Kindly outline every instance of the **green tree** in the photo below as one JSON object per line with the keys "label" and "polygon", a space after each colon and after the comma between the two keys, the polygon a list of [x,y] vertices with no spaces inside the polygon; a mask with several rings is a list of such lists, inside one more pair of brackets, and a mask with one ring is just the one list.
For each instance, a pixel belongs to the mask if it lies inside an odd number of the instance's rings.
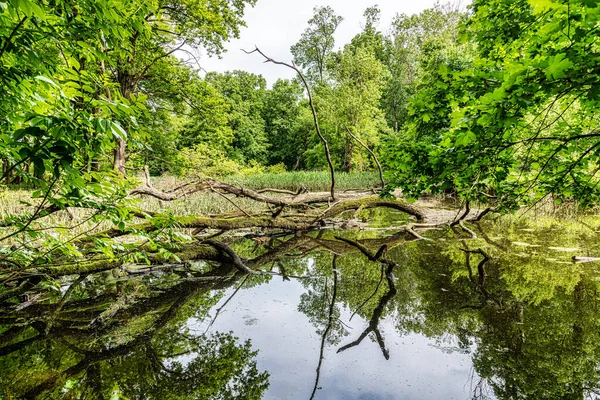
{"label": "green tree", "polygon": [[266,90],[266,80],[261,76],[238,70],[221,74],[215,73],[208,73],[205,80],[217,89],[229,107],[228,118],[228,124],[233,134],[233,139],[231,143],[230,157],[239,161],[248,161],[253,160],[260,163],[266,162],[268,144],[265,132],[265,122],[262,116],[264,98]]}
{"label": "green tree", "polygon": [[304,32],[298,42],[291,47],[291,51],[294,57],[294,62],[304,69],[308,79],[314,83],[324,83],[328,78],[328,65],[330,62],[335,43],[334,34],[343,18],[335,14],[334,10],[330,6],[324,7],[315,7],[313,11],[314,15],[308,22],[309,26]]}
{"label": "green tree", "polygon": [[339,66],[334,74],[336,86],[326,91],[321,100],[330,124],[335,124],[335,128],[339,136],[338,146],[341,158],[341,168],[349,172],[356,168],[363,171],[369,163],[369,156],[352,135],[356,136],[369,146],[378,145],[380,132],[385,131],[385,120],[378,106],[385,78],[385,70],[380,62],[376,58],[371,48],[360,47],[356,48],[346,47],[339,57]]}
{"label": "green tree", "polygon": [[303,117],[308,109],[302,101],[303,89],[297,81],[283,80],[277,80],[271,89],[265,93],[262,115],[265,122],[265,133],[269,143],[268,162],[272,165],[280,163],[284,163],[288,169],[299,169],[302,153],[306,150],[314,129],[311,114],[309,119]]}
{"label": "green tree", "polygon": [[[132,33],[124,52],[114,49],[109,52],[110,68],[112,79],[118,83],[120,93],[124,98],[129,99],[138,92],[140,87],[144,85],[144,79],[153,74],[157,62],[189,45],[193,48],[203,48],[210,54],[220,54],[223,50],[223,42],[239,35],[239,27],[244,25],[242,18],[246,5],[253,5],[256,0],[206,0],[202,1],[174,0],[158,2],[147,8],[141,8],[132,3],[130,13]],[[114,167],[125,176],[126,142],[117,138],[117,147],[114,153]]]}
{"label": "green tree", "polygon": [[437,4],[434,8],[425,10],[419,14],[409,16],[405,14],[397,15],[392,23],[392,30],[385,43],[387,50],[383,61],[390,72],[382,97],[381,105],[385,112],[388,123],[394,130],[394,132],[399,132],[408,118],[408,104],[413,95],[419,91],[418,87],[424,74],[435,72],[430,66],[423,65],[428,57],[425,52],[431,53],[432,46],[440,47],[440,51],[461,54],[463,49],[456,49],[458,30],[458,23],[462,14],[449,4],[445,5]]}
{"label": "green tree", "polygon": [[586,1],[518,1],[487,0],[473,2],[474,15],[467,21],[467,34],[478,43],[479,55],[472,68],[452,75],[461,101],[452,105],[451,127],[438,144],[426,151],[426,169],[419,173],[416,185],[433,193],[452,188],[467,198],[497,203],[511,210],[523,204],[534,204],[549,195],[556,195],[560,199],[575,199],[586,205],[596,203],[599,194],[597,186],[597,120],[598,94],[595,89],[598,77],[594,72],[596,26],[600,13],[598,3]]}

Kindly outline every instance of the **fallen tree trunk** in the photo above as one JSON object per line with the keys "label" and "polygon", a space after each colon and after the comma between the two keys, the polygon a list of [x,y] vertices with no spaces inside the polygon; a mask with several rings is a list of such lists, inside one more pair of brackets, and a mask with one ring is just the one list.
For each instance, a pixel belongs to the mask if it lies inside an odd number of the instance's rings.
{"label": "fallen tree trunk", "polygon": [[[279,229],[295,231],[309,229],[310,224],[300,221],[296,222],[288,219],[258,216],[252,217],[214,218],[208,217],[189,217],[179,218],[176,223],[178,228],[204,229],[218,229],[227,231],[230,230],[250,228],[260,228]],[[75,242],[77,244],[89,243],[95,238],[101,238],[103,237],[114,238],[137,233],[152,233],[162,228],[159,226],[148,222],[133,225],[123,230],[117,228],[113,228],[94,234]]]}
{"label": "fallen tree trunk", "polygon": [[[257,191],[236,186],[224,182],[216,181],[205,181],[188,186],[184,191],[178,192],[163,192],[153,187],[147,183],[130,192],[130,195],[147,195],[165,201],[172,201],[194,193],[209,190],[215,190],[225,193],[232,194],[239,197],[243,197],[275,206],[296,207],[320,203],[327,203],[331,201],[331,194],[327,192],[303,193],[295,193],[279,189],[262,189]],[[336,195],[336,201],[348,200],[363,196],[371,195],[372,191],[366,190],[362,193],[356,193],[352,194],[344,193]],[[269,192],[286,194],[289,196],[270,196],[263,194]]]}
{"label": "fallen tree trunk", "polygon": [[374,197],[370,197],[368,198],[361,198],[337,203],[320,215],[315,222],[336,216],[346,211],[362,209],[368,209],[380,207],[393,209],[404,212],[415,217],[419,221],[424,220],[425,216],[422,211],[402,201],[396,200],[387,200]]}
{"label": "fallen tree trunk", "polygon": [[[380,207],[401,211],[413,216],[419,221],[424,220],[424,214],[416,208],[404,202],[396,200],[386,200],[375,197],[359,198],[353,195],[353,200],[338,202],[309,223],[305,215],[276,218],[265,216],[238,217],[228,218],[194,217],[186,217],[178,218],[176,223],[178,228],[231,230],[249,228],[259,228],[278,229],[295,231],[309,230],[325,219],[334,217],[346,211],[361,209],[368,209]],[[139,232],[149,233],[158,230],[160,226],[147,222],[133,225],[125,230],[112,228],[79,240],[78,244],[89,242],[94,238],[105,237],[114,238]]]}

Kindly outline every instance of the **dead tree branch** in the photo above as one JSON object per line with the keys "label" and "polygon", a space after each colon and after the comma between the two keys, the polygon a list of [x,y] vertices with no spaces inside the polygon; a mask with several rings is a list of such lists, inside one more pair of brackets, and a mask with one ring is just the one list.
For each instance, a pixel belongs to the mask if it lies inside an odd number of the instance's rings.
{"label": "dead tree branch", "polygon": [[346,127],[346,129],[349,135],[354,139],[363,147],[368,151],[375,161],[378,168],[382,191],[385,187],[385,183],[383,175],[383,170],[378,158],[374,152],[363,142],[356,136],[354,135],[348,127]]}
{"label": "dead tree branch", "polygon": [[302,81],[306,89],[312,113],[316,131],[320,139],[324,146],[327,160],[330,169],[331,177],[331,186],[330,193],[332,202],[335,200],[335,173],[328,142],[321,132],[318,121],[318,118],[314,104],[310,86],[301,71],[296,65],[274,60],[263,53],[259,48],[255,46],[255,49],[251,51],[241,50],[248,54],[257,53],[264,57],[266,62],[282,65],[292,69],[296,72]]}
{"label": "dead tree branch", "polygon": [[496,210],[494,208],[488,207],[480,213],[475,217],[468,220],[470,222],[476,222],[480,221],[483,217],[490,213],[496,212]]}
{"label": "dead tree branch", "polygon": [[397,200],[387,200],[374,197],[364,199],[366,198],[340,202],[327,210],[318,217],[315,221],[315,223],[319,221],[339,214],[345,211],[381,207],[393,209],[404,212],[415,217],[418,221],[422,221],[425,216],[420,210],[404,202]]}
{"label": "dead tree branch", "polygon": [[212,239],[208,239],[203,242],[204,243],[214,247],[228,256],[231,260],[234,266],[241,271],[250,274],[255,274],[258,272],[251,269],[245,265],[237,253],[230,247],[224,243]]}
{"label": "dead tree branch", "polygon": [[450,225],[451,226],[455,226],[459,224],[460,222],[461,221],[467,217],[470,212],[470,204],[469,200],[466,200],[465,205],[465,210],[463,214],[452,222]]}

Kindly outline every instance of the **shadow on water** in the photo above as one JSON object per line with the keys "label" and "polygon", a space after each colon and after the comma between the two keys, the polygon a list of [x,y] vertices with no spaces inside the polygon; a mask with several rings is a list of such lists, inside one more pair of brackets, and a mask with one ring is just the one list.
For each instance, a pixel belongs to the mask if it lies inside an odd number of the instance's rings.
{"label": "shadow on water", "polygon": [[550,228],[532,229],[523,224],[489,223],[471,226],[471,232],[443,228],[425,233],[432,241],[416,240],[408,234],[384,229],[357,231],[323,231],[269,239],[229,237],[230,245],[248,266],[265,273],[248,275],[230,265],[205,262],[135,273],[122,269],[74,277],[34,288],[18,299],[5,294],[15,287],[0,288],[0,398],[112,399],[342,398],[587,399],[600,394],[600,267],[597,262],[573,263],[572,256],[598,257],[598,234]]}

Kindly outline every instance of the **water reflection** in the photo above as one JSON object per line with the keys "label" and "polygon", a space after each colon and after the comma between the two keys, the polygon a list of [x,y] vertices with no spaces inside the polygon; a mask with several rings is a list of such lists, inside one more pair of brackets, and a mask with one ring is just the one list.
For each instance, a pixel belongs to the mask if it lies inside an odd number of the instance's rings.
{"label": "water reflection", "polygon": [[381,231],[341,232],[326,231],[273,239],[267,244],[246,238],[231,238],[231,245],[251,267],[269,272],[263,275],[244,275],[231,266],[202,264],[132,276],[121,269],[102,274],[77,277],[58,290],[41,287],[28,293],[29,299],[4,298],[0,313],[0,382],[4,398],[108,398],[153,399],[288,398],[359,399],[363,398],[470,399],[595,399],[600,386],[600,318],[597,263],[572,263],[572,256],[597,257],[598,240],[597,234],[553,227],[532,230],[527,225],[501,222],[472,226],[472,233],[443,229],[425,233],[435,241],[418,241],[407,234]]}
{"label": "water reflection", "polygon": [[220,297],[219,292],[239,280],[239,274],[224,266],[206,273],[189,271],[183,279],[146,277],[130,279],[109,274],[78,280],[54,303],[32,304],[25,308],[4,305],[0,320],[4,328],[0,338],[0,382],[6,398],[79,398],[100,399],[107,398],[164,399],[228,398],[259,398],[268,386],[268,374],[257,370],[254,351],[249,342],[240,342],[232,333],[215,333],[208,335],[192,335],[185,326],[190,318],[204,318]]}

